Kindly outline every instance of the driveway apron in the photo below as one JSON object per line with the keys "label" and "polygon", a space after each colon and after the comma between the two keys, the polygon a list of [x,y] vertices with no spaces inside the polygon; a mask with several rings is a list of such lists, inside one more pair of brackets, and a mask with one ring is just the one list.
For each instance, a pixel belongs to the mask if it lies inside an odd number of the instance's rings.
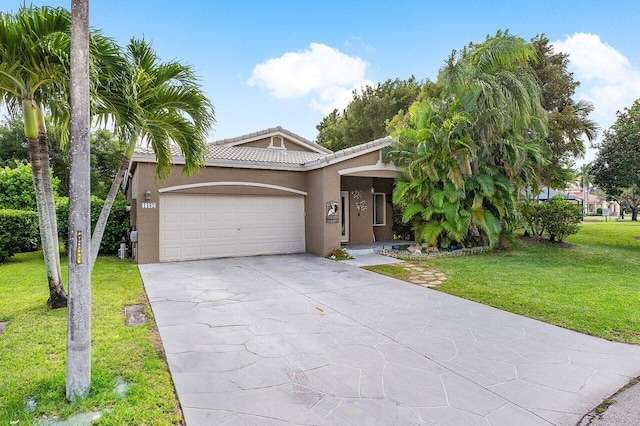
{"label": "driveway apron", "polygon": [[186,422],[189,426],[222,424],[237,425],[324,424],[355,425],[574,425],[582,416],[640,373],[640,347],[605,341],[340,263],[308,255],[285,255],[140,265],[140,269],[166,354]]}

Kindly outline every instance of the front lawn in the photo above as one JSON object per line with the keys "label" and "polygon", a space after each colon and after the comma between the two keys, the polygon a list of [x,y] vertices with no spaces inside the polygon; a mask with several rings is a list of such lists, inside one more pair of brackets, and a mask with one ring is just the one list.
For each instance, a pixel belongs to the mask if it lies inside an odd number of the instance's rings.
{"label": "front lawn", "polygon": [[[516,251],[472,256],[444,258],[427,261],[428,265],[438,268],[449,277],[438,290],[563,327],[617,341],[640,344],[640,223],[627,221],[610,221],[606,222],[584,222],[578,234],[568,237],[563,245],[546,243],[523,239],[520,247]],[[383,267],[370,267],[369,269],[390,275],[401,274],[401,267],[390,265]]]}
{"label": "front lawn", "polygon": [[[35,419],[57,417],[64,419],[76,414],[108,409],[98,424],[121,425],[162,425],[179,424],[181,420],[174,390],[157,333],[152,322],[138,327],[126,327],[124,323],[124,307],[133,304],[147,304],[138,270],[135,264],[113,258],[98,258],[92,280],[92,385],[90,395],[86,400],[72,403],[65,403],[66,309],[50,310],[45,307],[48,294],[46,277],[41,253],[17,254],[12,261],[0,266],[0,322],[10,322],[0,338],[0,424],[32,425]],[[125,399],[113,390],[121,377],[130,386]],[[66,274],[66,263],[63,268]]]}

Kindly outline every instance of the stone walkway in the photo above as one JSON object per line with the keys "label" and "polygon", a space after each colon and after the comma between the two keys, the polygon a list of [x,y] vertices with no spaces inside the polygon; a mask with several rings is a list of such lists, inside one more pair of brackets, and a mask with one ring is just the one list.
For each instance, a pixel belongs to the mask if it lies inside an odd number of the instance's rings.
{"label": "stone walkway", "polygon": [[424,287],[436,287],[441,285],[446,279],[446,275],[436,268],[429,268],[416,263],[410,262],[399,265],[409,272],[408,281],[414,284]]}
{"label": "stone walkway", "polygon": [[581,417],[640,373],[640,347],[605,341],[367,271],[351,265],[306,255],[286,255],[145,265],[139,267],[152,308],[187,425],[401,425],[485,426],[574,425]]}

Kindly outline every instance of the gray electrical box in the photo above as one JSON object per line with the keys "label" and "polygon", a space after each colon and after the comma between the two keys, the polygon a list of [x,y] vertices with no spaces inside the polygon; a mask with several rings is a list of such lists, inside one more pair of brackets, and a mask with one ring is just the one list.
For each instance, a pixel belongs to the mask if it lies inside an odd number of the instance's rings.
{"label": "gray electrical box", "polygon": [[130,238],[131,242],[138,242],[138,232],[136,230],[132,230],[130,234]]}

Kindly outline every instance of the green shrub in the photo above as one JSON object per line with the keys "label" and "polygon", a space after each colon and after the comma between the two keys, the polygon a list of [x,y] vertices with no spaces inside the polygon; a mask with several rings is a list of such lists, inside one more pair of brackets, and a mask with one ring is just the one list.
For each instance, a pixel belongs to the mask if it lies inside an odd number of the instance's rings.
{"label": "green shrub", "polygon": [[31,211],[5,209],[0,211],[0,263],[5,262],[18,252],[36,250],[39,238],[38,219],[36,213]]}
{"label": "green shrub", "polygon": [[597,208],[596,213],[596,215],[601,216],[603,212],[603,209],[601,208]]}
{"label": "green shrub", "polygon": [[579,228],[579,223],[582,219],[583,212],[581,207],[575,204],[557,197],[554,197],[546,203],[545,213],[546,231],[549,235],[550,241],[555,241],[562,242],[566,236],[578,233]]}
{"label": "green shrub", "polygon": [[547,203],[536,203],[528,202],[521,205],[520,209],[527,224],[527,229],[533,236],[541,236],[546,232],[549,236],[549,240],[561,242],[569,235],[577,233],[579,229],[579,223],[582,218],[582,207],[556,196],[551,198]]}
{"label": "green shrub", "polygon": [[[117,253],[122,238],[127,236],[130,229],[129,214],[126,210],[127,203],[123,196],[119,195],[116,199],[112,207],[102,241],[100,247],[100,254],[112,254]],[[68,243],[68,225],[69,201],[67,197],[62,197],[56,201],[56,210],[58,221],[58,229],[60,241],[67,247]],[[98,219],[105,201],[91,195],[91,229],[93,230]]]}
{"label": "green shrub", "polygon": [[[27,210],[36,211],[37,207],[35,197],[35,193],[31,168],[30,164],[18,164],[15,168],[5,167],[0,169],[0,208],[4,209]],[[59,184],[59,180],[52,177],[52,184],[55,194]]]}

